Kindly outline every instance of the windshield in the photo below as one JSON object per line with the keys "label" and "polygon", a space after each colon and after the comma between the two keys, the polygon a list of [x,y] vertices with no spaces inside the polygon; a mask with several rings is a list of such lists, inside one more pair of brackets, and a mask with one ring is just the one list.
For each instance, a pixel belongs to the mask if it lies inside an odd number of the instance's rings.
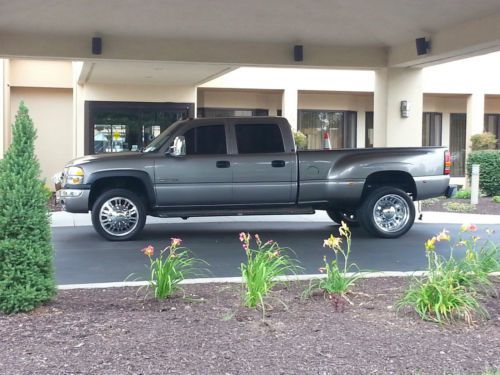
{"label": "windshield", "polygon": [[143,150],[143,152],[154,152],[159,150],[176,130],[182,122],[186,121],[185,120],[181,120],[176,122],[171,125],[153,140],[148,146],[148,147]]}

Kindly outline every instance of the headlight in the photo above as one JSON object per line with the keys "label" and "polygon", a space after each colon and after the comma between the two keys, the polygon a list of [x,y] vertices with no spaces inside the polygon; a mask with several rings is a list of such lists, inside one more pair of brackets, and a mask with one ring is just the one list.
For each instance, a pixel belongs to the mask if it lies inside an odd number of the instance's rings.
{"label": "headlight", "polygon": [[83,183],[84,173],[83,169],[79,167],[72,166],[67,169],[66,180],[67,184],[72,184],[74,185]]}

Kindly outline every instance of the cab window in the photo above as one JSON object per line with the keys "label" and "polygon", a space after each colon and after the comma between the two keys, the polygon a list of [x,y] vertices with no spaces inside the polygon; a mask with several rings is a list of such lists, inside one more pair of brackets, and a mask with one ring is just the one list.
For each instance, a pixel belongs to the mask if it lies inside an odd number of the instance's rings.
{"label": "cab window", "polygon": [[238,151],[239,154],[270,153],[280,153],[284,152],[283,138],[280,130],[278,124],[236,124],[236,135]]}
{"label": "cab window", "polygon": [[226,154],[227,152],[225,129],[225,125],[210,125],[208,126],[203,126],[195,127],[186,132],[184,135],[186,142],[186,155],[209,155]]}

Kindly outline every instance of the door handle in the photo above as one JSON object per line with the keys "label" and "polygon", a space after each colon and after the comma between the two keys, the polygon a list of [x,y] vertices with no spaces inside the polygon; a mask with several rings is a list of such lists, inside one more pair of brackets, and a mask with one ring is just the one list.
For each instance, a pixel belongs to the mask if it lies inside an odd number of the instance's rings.
{"label": "door handle", "polygon": [[219,168],[229,168],[230,166],[230,162],[228,161],[217,161],[216,163],[216,167]]}
{"label": "door handle", "polygon": [[284,160],[273,160],[271,164],[272,166],[272,167],[276,168],[280,168],[285,167],[286,164]]}

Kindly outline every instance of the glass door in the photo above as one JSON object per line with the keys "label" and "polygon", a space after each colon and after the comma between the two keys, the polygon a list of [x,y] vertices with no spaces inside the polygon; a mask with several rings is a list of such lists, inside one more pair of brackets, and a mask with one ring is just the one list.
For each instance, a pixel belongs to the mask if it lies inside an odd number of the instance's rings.
{"label": "glass door", "polygon": [[193,104],[173,103],[134,103],[112,102],[87,102],[88,110],[88,116],[86,123],[88,127],[86,143],[86,154],[109,153],[132,151],[138,151],[147,146],[164,130],[173,123],[181,119],[191,117]]}

